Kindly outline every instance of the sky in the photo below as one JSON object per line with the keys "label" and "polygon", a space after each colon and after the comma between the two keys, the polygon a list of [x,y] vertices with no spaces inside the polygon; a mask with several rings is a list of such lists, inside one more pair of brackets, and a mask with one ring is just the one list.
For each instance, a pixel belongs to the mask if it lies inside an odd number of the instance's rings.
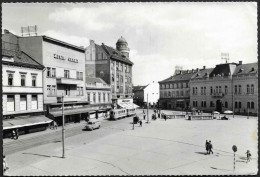
{"label": "sky", "polygon": [[175,66],[181,66],[184,70],[200,68],[204,67],[211,68],[218,64],[225,62],[221,57],[221,53],[229,53],[229,62],[239,62],[248,63],[257,62],[257,4],[253,2],[204,2],[200,3],[190,2],[157,2],[153,3],[35,3],[27,4],[17,3],[2,3],[2,34],[4,29],[8,29],[11,32],[17,35],[21,35],[21,27],[37,25],[38,29],[38,35],[45,35],[79,46],[89,47],[89,39],[93,40],[98,44],[103,43],[114,48],[118,39],[122,36],[127,40],[130,51],[130,60],[134,63],[133,68],[133,85],[146,85],[154,81],[161,81],[173,75],[175,70]]}

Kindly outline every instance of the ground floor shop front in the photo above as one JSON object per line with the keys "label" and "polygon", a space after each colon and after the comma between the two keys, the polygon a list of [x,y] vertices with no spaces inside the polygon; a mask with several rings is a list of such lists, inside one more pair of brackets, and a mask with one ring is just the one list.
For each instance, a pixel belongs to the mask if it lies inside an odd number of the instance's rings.
{"label": "ground floor shop front", "polygon": [[163,109],[181,110],[186,110],[190,108],[190,100],[188,98],[176,99],[161,99],[163,98],[159,99],[159,107]]}

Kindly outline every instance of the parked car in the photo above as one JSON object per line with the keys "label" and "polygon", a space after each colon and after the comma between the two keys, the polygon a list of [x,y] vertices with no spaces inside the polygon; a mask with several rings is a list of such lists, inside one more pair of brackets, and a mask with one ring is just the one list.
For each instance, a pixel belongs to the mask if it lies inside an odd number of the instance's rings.
{"label": "parked car", "polygon": [[88,130],[91,130],[92,132],[92,130],[100,128],[101,124],[102,123],[98,120],[92,119],[94,120],[89,120],[86,124],[85,128]]}

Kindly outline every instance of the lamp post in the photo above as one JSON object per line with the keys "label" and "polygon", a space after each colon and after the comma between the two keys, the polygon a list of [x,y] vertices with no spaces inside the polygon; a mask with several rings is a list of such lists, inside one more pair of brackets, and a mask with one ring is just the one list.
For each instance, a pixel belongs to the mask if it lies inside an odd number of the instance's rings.
{"label": "lamp post", "polygon": [[63,151],[62,158],[65,158],[65,136],[64,121],[64,97],[62,92],[62,145]]}
{"label": "lamp post", "polygon": [[148,106],[149,106],[148,99],[148,93],[147,96],[147,122],[145,123],[149,123],[149,119]]}

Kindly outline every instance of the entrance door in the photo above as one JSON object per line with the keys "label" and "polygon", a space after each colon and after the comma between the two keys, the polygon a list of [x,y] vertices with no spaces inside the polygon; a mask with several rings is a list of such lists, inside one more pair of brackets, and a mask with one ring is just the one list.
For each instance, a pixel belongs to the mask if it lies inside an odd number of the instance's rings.
{"label": "entrance door", "polygon": [[216,111],[217,111],[221,113],[222,111],[222,104],[221,100],[217,100],[216,103]]}

